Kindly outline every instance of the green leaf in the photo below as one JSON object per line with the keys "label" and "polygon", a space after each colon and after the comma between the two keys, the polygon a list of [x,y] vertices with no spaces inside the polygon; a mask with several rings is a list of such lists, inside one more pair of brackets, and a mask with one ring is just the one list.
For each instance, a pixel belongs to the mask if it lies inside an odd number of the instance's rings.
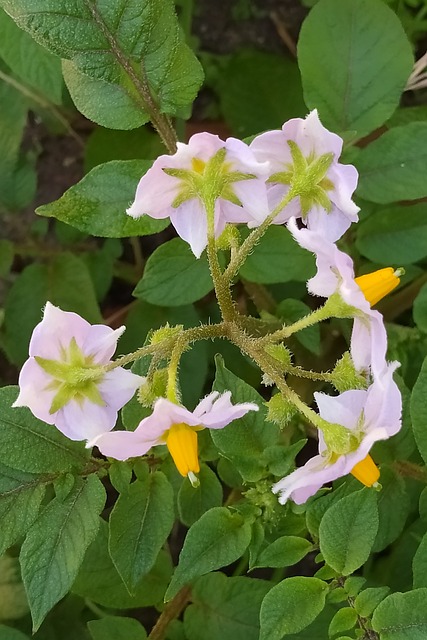
{"label": "green leaf", "polygon": [[413,571],[413,585],[414,589],[422,587],[427,587],[427,534],[425,534],[422,539],[414,556],[412,565]]}
{"label": "green leaf", "polygon": [[87,268],[83,261],[70,253],[62,253],[47,263],[41,264],[33,264],[25,268],[16,280],[8,293],[5,303],[4,335],[6,352],[13,363],[21,366],[28,356],[28,346],[33,329],[41,320],[43,306],[49,301],[63,310],[76,312],[93,324],[102,321],[92,281]]}
{"label": "green leaf", "polygon": [[292,577],[284,580],[273,587],[265,597],[261,607],[260,617],[261,627],[260,640],[281,640],[284,635],[295,634],[307,627],[319,614],[325,606],[325,599],[328,588],[326,583],[316,578],[302,577]]}
{"label": "green leaf", "polygon": [[98,165],[111,161],[117,160],[154,159],[158,156],[164,153],[164,147],[158,135],[148,126],[130,131],[119,131],[97,127],[90,135],[87,141],[85,152],[85,161],[84,165],[86,173]]}
{"label": "green leaf", "polygon": [[358,594],[354,602],[355,609],[360,616],[365,617],[370,617],[376,608],[384,598],[388,595],[390,591],[389,587],[379,587],[375,588],[369,588],[365,589]]}
{"label": "green leaf", "polygon": [[145,640],[147,637],[145,630],[136,619],[125,617],[108,616],[98,620],[88,621],[88,628],[93,640]]}
{"label": "green leaf", "polygon": [[0,55],[9,67],[21,80],[30,85],[54,104],[61,104],[63,83],[60,58],[51,54],[43,47],[36,43],[34,39],[17,26],[14,22],[4,11],[0,9],[0,28],[2,36],[0,40]]}
{"label": "green leaf", "polygon": [[0,555],[22,538],[35,520],[38,514],[45,493],[46,481],[33,474],[24,473],[0,464],[0,518],[1,522],[0,535]]}
{"label": "green leaf", "polygon": [[218,79],[221,110],[227,123],[231,128],[233,133],[239,137],[244,138],[265,130],[279,128],[287,119],[305,115],[306,109],[303,99],[300,74],[296,62],[281,55],[254,51],[240,51],[233,55]]}
{"label": "green leaf", "polygon": [[135,589],[135,593],[132,597],[126,588],[111,559],[108,549],[108,524],[101,519],[98,535],[88,549],[76,580],[71,590],[82,597],[87,598],[103,606],[114,609],[128,609],[152,606],[162,602],[165,591],[170,579],[172,571],[171,561],[166,552],[161,551],[152,570],[142,577]]}
{"label": "green leaf", "polygon": [[424,360],[419,376],[413,388],[411,399],[410,408],[412,420],[412,425],[414,434],[418,449],[425,463],[427,463],[427,432],[426,428],[427,420],[427,397],[426,393],[427,383],[427,356]]}
{"label": "green leaf", "polygon": [[126,214],[126,209],[134,198],[138,181],[152,165],[151,161],[141,160],[126,160],[124,161],[112,161],[95,167],[78,183],[67,190],[59,200],[38,208],[36,212],[40,215],[48,217],[54,217],[86,233],[97,236],[118,238],[123,237],[149,235],[162,230],[169,224],[167,220],[154,220],[148,216],[144,216],[138,219],[134,219]]}
{"label": "green leaf", "polygon": [[194,488],[191,484],[188,478],[184,478],[178,494],[178,510],[180,519],[185,525],[189,527],[201,517],[205,512],[214,507],[221,506],[223,497],[222,487],[215,473],[206,465],[202,464],[198,475],[200,483],[198,487]]}
{"label": "green leaf", "polygon": [[18,395],[18,387],[11,386],[0,389],[0,463],[21,471],[32,473],[45,473],[66,472],[75,469],[82,469],[88,461],[89,453],[85,448],[83,443],[74,442],[67,438],[52,425],[48,425],[34,417],[26,407],[11,408]]}
{"label": "green leaf", "polygon": [[[106,120],[111,120],[119,106],[128,99],[148,121],[147,105],[144,106],[143,86],[146,82],[153,101],[161,112],[175,115],[192,102],[201,83],[202,77],[201,68],[194,55],[185,43],[175,15],[172,1],[147,0],[142,4],[136,0],[112,0],[105,5],[88,0],[57,0],[49,4],[42,0],[2,0],[2,5],[22,29],[28,30],[38,42],[60,57],[71,60],[79,74],[83,74],[99,82],[86,85],[85,103],[90,109],[108,113],[106,118],[98,118],[98,122],[107,126]],[[110,101],[100,100],[99,87],[100,82],[115,89]],[[124,120],[122,128],[128,128],[128,123]],[[98,107],[103,102],[103,110]]]}
{"label": "green leaf", "polygon": [[206,254],[197,260],[193,254],[188,244],[179,238],[174,238],[158,247],[149,258],[146,263],[143,277],[137,285],[133,293],[137,298],[141,298],[151,304],[162,306],[179,306],[188,304],[200,299],[213,289],[213,285]]}
{"label": "green leaf", "polygon": [[379,526],[377,534],[372,550],[374,552],[378,552],[384,549],[395,540],[402,533],[408,516],[410,511],[410,500],[406,489],[405,480],[390,468],[383,466],[381,470],[380,483],[382,488],[378,495],[378,504]]}
{"label": "green leaf", "polygon": [[29,637],[18,630],[13,628],[4,626],[5,625],[0,624],[0,640],[30,640]]}
{"label": "green leaf", "polygon": [[189,530],[179,557],[179,562],[165,596],[165,601],[172,599],[182,586],[190,582],[195,578],[232,563],[242,556],[249,544],[251,537],[251,526],[239,513],[231,513],[226,507],[215,507],[204,514]]}
{"label": "green leaf", "polygon": [[373,202],[384,204],[395,202],[401,200],[412,200],[427,196],[427,186],[424,179],[424,170],[427,157],[427,122],[419,122],[391,129],[360,151],[355,162],[359,172],[359,182],[357,192],[359,196]]}
{"label": "green leaf", "polygon": [[298,60],[302,77],[305,102],[312,109],[318,107],[323,124],[330,129],[337,131],[356,131],[358,137],[362,137],[382,125],[393,113],[399,104],[401,94],[412,70],[413,60],[411,45],[396,14],[380,0],[353,0],[347,3],[340,0],[320,0],[303,23],[298,44]]}
{"label": "green leaf", "polygon": [[375,491],[371,489],[363,489],[347,496],[332,505],[323,517],[319,527],[320,543],[320,549],[326,563],[339,573],[346,576],[352,573],[362,565],[368,558],[376,537],[378,528],[378,518],[377,497]]}
{"label": "green leaf", "polygon": [[159,552],[171,530],[174,520],[173,493],[172,488],[163,473],[157,472],[148,475],[144,480],[137,480],[129,486],[128,490],[120,495],[110,515],[109,551],[116,568],[130,593],[133,594],[142,576],[150,571],[154,565]]}
{"label": "green leaf", "polygon": [[250,411],[246,415],[220,430],[211,430],[211,436],[214,443],[222,454],[233,462],[245,481],[256,482],[265,475],[266,459],[264,455],[264,450],[278,442],[279,427],[270,423],[266,429],[265,420],[266,413],[262,397],[249,385],[225,368],[222,358],[219,355],[216,359],[216,374],[213,389],[222,392],[227,390],[231,391],[233,403],[252,402],[259,406],[259,411]]}
{"label": "green leaf", "polygon": [[11,190],[12,184],[12,174],[17,165],[24,128],[26,123],[28,106],[27,102],[19,92],[7,83],[0,81],[0,102],[1,106],[0,119],[0,147],[2,151],[0,158],[0,202],[7,204],[10,198],[12,198]]}
{"label": "green leaf", "polygon": [[270,584],[263,580],[240,577],[227,577],[221,573],[212,573],[198,579],[193,586],[191,595],[192,603],[185,611],[184,619],[185,635],[188,640],[200,640],[200,635],[203,629],[203,640],[231,639],[236,640],[259,640],[259,612],[262,600],[270,588]]}
{"label": "green leaf", "polygon": [[425,606],[427,595],[427,588],[423,588],[405,593],[394,593],[389,596],[379,604],[374,613],[372,620],[373,629],[380,634],[381,640],[425,640],[427,632],[427,610]]}
{"label": "green leaf", "polygon": [[372,215],[360,225],[357,231],[356,245],[361,254],[373,261],[387,266],[412,264],[427,256],[427,203],[420,203],[412,206],[398,206],[383,209]]}
{"label": "green leaf", "polygon": [[293,565],[302,560],[314,546],[306,539],[295,536],[284,536],[277,539],[259,554],[252,568],[265,567],[279,568]]}
{"label": "green leaf", "polygon": [[343,607],[337,611],[332,620],[329,627],[329,636],[331,637],[339,633],[352,629],[356,624],[358,619],[356,611],[350,607]]}
{"label": "green leaf", "polygon": [[263,284],[284,283],[292,280],[305,281],[315,274],[314,259],[311,253],[301,248],[293,238],[287,228],[280,226],[271,226],[249,256],[240,270],[240,275],[247,280]]}
{"label": "green leaf", "polygon": [[38,629],[46,615],[59,600],[70,590],[83,560],[86,549],[95,538],[99,525],[99,514],[103,509],[105,501],[105,491],[97,475],[89,475],[86,480],[78,479],[74,488],[65,501],[54,499],[46,508],[28,533],[21,550],[20,558],[23,580],[31,609],[34,632]]}

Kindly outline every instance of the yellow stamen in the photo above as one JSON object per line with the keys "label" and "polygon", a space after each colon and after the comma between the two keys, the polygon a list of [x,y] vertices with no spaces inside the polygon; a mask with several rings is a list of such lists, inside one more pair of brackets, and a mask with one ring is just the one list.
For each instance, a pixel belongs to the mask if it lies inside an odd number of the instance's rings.
{"label": "yellow stamen", "polygon": [[387,267],[365,275],[360,276],[355,279],[356,284],[359,286],[371,306],[375,305],[379,301],[397,287],[400,282],[400,277],[405,272],[401,269],[394,270],[392,267]]}
{"label": "yellow stamen", "polygon": [[204,171],[206,166],[206,163],[202,160],[198,158],[192,158],[191,162],[192,168],[193,171],[202,175]]}
{"label": "yellow stamen", "polygon": [[376,484],[380,476],[380,473],[378,468],[369,454],[365,458],[354,466],[351,473],[356,479],[366,486],[370,487]]}
{"label": "yellow stamen", "polygon": [[170,453],[179,472],[182,476],[186,477],[190,474],[197,474],[200,470],[198,458],[197,433],[189,425],[182,423],[172,425],[168,433],[166,440],[166,444]]}

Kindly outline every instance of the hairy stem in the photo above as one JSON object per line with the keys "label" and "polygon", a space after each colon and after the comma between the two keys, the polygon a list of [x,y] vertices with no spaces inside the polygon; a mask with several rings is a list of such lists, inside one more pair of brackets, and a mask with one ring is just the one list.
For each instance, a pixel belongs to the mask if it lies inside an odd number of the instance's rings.
{"label": "hairy stem", "polygon": [[148,640],[163,640],[167,629],[170,623],[174,620],[178,618],[189,601],[191,594],[191,590],[189,586],[184,586],[170,602],[166,604],[165,608],[158,619],[155,625],[148,636]]}

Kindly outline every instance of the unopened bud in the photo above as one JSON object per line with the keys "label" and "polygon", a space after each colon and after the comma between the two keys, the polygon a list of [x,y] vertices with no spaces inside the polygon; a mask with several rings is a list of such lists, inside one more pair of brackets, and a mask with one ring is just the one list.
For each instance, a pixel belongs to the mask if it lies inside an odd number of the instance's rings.
{"label": "unopened bud", "polygon": [[270,399],[266,404],[268,410],[267,413],[266,420],[277,425],[282,429],[287,426],[292,419],[297,414],[297,410],[293,404],[279,393],[271,397]]}
{"label": "unopened bud", "polygon": [[331,374],[331,381],[334,386],[340,393],[354,389],[366,389],[367,383],[365,377],[356,370],[353,361],[349,352],[345,352],[340,360],[338,360]]}

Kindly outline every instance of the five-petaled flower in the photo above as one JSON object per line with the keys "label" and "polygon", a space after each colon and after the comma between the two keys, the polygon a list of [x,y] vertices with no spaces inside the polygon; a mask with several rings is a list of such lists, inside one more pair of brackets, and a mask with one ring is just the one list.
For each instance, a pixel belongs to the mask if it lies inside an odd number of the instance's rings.
{"label": "five-petaled flower", "polygon": [[343,140],[337,135],[329,131],[322,125],[315,109],[305,119],[299,118],[292,119],[285,123],[281,130],[268,131],[258,136],[251,142],[250,147],[259,161],[270,163],[268,195],[270,210],[276,208],[291,189],[295,192],[295,197],[278,214],[274,220],[274,224],[282,224],[293,216],[302,218],[307,227],[316,231],[333,242],[341,237],[353,221],[357,221],[359,208],[351,199],[357,185],[358,173],[354,166],[341,164],[338,160],[342,150]]}
{"label": "five-petaled flower", "polygon": [[176,153],[172,155],[163,155],[157,158],[153,165],[141,179],[138,185],[134,202],[126,212],[135,219],[145,214],[160,219],[169,217],[178,234],[189,244],[196,257],[200,257],[207,244],[208,238],[208,216],[213,215],[214,234],[217,239],[224,230],[227,223],[246,223],[254,220],[258,225],[268,213],[267,193],[265,182],[265,176],[268,170],[268,163],[261,163],[257,161],[249,147],[243,142],[234,138],[229,138],[224,142],[218,136],[208,133],[200,133],[192,136],[187,144],[178,143]]}
{"label": "five-petaled flower", "polygon": [[118,341],[125,327],[114,330],[104,325],[92,325],[75,313],[62,311],[47,301],[42,321],[34,328],[29,347],[29,359],[25,362],[19,377],[20,392],[14,406],[27,406],[36,417],[49,424],[54,424],[64,435],[73,440],[86,440],[113,429],[117,419],[118,410],[128,402],[144,379],[121,367],[106,371],[105,367],[110,363]]}
{"label": "five-petaled flower", "polygon": [[341,455],[329,452],[321,431],[319,431],[319,454],[309,460],[304,466],[297,469],[274,485],[273,492],[279,494],[279,502],[283,504],[290,498],[298,504],[302,504],[325,484],[351,473],[361,482],[367,486],[375,485],[379,477],[379,471],[368,453],[375,442],[389,438],[397,433],[401,426],[401,413],[402,407],[400,391],[393,379],[393,372],[399,364],[395,362],[387,365],[383,374],[375,379],[367,390],[351,390],[334,397],[321,393],[314,393],[321,418],[332,424],[338,424],[348,430],[351,440],[351,450]]}
{"label": "five-petaled flower", "polygon": [[152,414],[142,420],[134,432],[116,431],[98,436],[88,443],[88,446],[96,445],[104,455],[120,460],[125,460],[132,457],[141,456],[147,453],[151,447],[162,444],[166,444],[178,470],[182,476],[188,476],[192,482],[195,482],[199,467],[197,448],[197,432],[203,428],[216,429],[222,429],[234,420],[242,417],[249,411],[256,411],[260,408],[254,403],[240,403],[233,405],[230,400],[231,392],[227,391],[221,395],[217,392],[212,392],[201,401],[192,412],[164,398],[160,398],[155,402]]}

